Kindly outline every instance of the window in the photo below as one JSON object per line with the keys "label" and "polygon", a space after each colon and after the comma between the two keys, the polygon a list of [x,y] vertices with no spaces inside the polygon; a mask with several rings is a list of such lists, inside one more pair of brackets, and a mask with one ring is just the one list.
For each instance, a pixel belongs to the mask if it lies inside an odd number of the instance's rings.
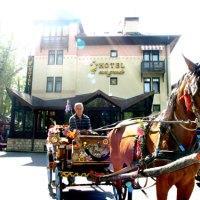
{"label": "window", "polygon": [[49,50],[48,59],[48,65],[54,65],[55,63],[55,50]]}
{"label": "window", "polygon": [[144,93],[150,92],[151,90],[151,78],[144,78]]}
{"label": "window", "polygon": [[157,50],[145,50],[147,51],[143,51],[143,60],[146,61],[159,61],[159,51]]}
{"label": "window", "polygon": [[[158,77],[155,77],[151,78],[144,78],[144,93],[151,92],[149,91],[154,91],[154,93],[158,93],[156,94],[160,93],[160,78]],[[152,80],[152,84],[151,82]]]}
{"label": "window", "polygon": [[159,51],[153,51],[151,52],[152,54],[152,61],[159,61]]}
{"label": "window", "polygon": [[117,50],[111,50],[110,53],[110,57],[118,57],[118,53]]}
{"label": "window", "polygon": [[53,50],[49,50],[48,59],[48,65],[53,65],[57,64],[58,65],[62,65],[63,63],[63,50],[56,50],[58,51]]}
{"label": "window", "polygon": [[23,131],[23,111],[19,110],[21,111],[15,111],[15,131],[17,131],[18,132]]}
{"label": "window", "polygon": [[150,60],[150,56],[149,51],[143,51],[143,60],[145,61],[149,61]]}
{"label": "window", "polygon": [[111,77],[110,80],[110,85],[117,85],[118,84],[118,80],[117,77]]}
{"label": "window", "polygon": [[55,116],[55,111],[49,111],[49,116],[51,117]]}
{"label": "window", "polygon": [[25,114],[25,119],[24,130],[27,131],[32,131],[33,127],[33,112],[31,111],[25,111],[27,112],[23,114]]}
{"label": "window", "polygon": [[152,90],[156,93],[160,93],[160,79],[158,78],[152,78]]}
{"label": "window", "polygon": [[160,112],[160,105],[158,104],[154,104],[153,107],[153,112]]}
{"label": "window", "polygon": [[56,61],[57,66],[58,65],[62,65],[63,63],[63,50],[58,50],[57,52]]}
{"label": "window", "polygon": [[55,77],[47,77],[47,83],[46,88],[46,92],[53,92],[54,78]]}
{"label": "window", "polygon": [[55,92],[61,92],[62,90],[62,77],[55,77]]}
{"label": "window", "polygon": [[54,84],[54,77],[47,77],[47,79],[46,92],[53,92],[53,91],[57,92],[61,92],[62,90],[62,77],[55,77],[55,87]]}

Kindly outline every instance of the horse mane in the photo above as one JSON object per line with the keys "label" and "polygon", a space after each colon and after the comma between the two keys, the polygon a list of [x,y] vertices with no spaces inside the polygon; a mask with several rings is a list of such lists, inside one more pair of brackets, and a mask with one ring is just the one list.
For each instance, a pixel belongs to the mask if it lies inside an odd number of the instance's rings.
{"label": "horse mane", "polygon": [[159,118],[161,118],[163,120],[171,120],[173,116],[174,109],[175,109],[177,94],[177,88],[178,87],[174,88],[169,98],[166,109],[160,114]]}
{"label": "horse mane", "polygon": [[196,76],[200,76],[200,63],[196,63],[194,67],[193,68],[193,72]]}
{"label": "horse mane", "polygon": [[175,110],[177,96],[178,92],[182,91],[183,90],[185,85],[183,81],[188,78],[190,78],[187,76],[191,75],[191,73],[193,74],[198,77],[199,75],[200,77],[200,64],[195,64],[192,72],[191,71],[187,73],[184,74],[179,81],[175,84],[168,101],[166,109],[160,114],[159,118],[162,118],[164,120],[172,120],[174,110]]}
{"label": "horse mane", "polygon": [[175,110],[176,102],[178,91],[178,90],[183,82],[183,81],[188,74],[189,73],[185,73],[181,78],[175,85],[174,83],[174,86],[168,101],[167,104],[166,109],[160,114],[159,118],[161,118],[163,120],[172,120],[174,111]]}
{"label": "horse mane", "polygon": [[178,88],[181,84],[185,78],[185,75],[186,77],[188,73],[185,73],[177,83],[175,88]]}

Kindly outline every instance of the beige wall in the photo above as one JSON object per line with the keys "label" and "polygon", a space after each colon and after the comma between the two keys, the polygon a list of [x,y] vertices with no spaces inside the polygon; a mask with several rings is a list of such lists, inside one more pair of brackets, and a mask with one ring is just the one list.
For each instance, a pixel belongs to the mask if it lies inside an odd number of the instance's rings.
{"label": "beige wall", "polygon": [[[141,83],[140,65],[141,61],[141,57],[137,56],[130,56],[128,57],[119,57],[115,59],[116,58],[102,57],[92,57],[88,58],[80,57],[78,61],[78,66],[77,87],[77,91],[79,94],[91,92],[95,91],[99,89],[108,94],[110,93],[114,96],[124,97],[126,98],[134,96],[142,93],[143,87]],[[114,74],[109,77],[105,74],[99,74],[100,69],[99,68],[95,74],[94,74],[92,78],[90,78],[91,74],[90,69],[90,64],[94,61],[96,61],[96,63],[122,63],[125,67],[123,68],[124,72],[124,74]],[[117,77],[118,79],[118,85],[110,85],[110,77]],[[93,82],[95,79],[95,83]]]}
{"label": "beige wall", "polygon": [[[93,92],[99,89],[108,94],[119,97],[128,98],[141,94],[144,92],[143,80],[141,78],[141,64],[143,57],[143,53],[140,45],[120,45],[116,46],[112,45],[102,46],[87,46],[83,49],[77,49],[75,45],[75,38],[70,35],[70,41],[73,45],[69,49],[64,51],[64,56],[63,65],[48,65],[48,50],[37,51],[35,57],[33,76],[33,80],[32,95],[45,99],[55,99],[71,97],[77,94],[81,94]],[[109,77],[104,74],[99,74],[97,69],[95,74],[91,75],[90,66],[93,61],[97,63],[123,63],[124,67],[124,74],[114,74]],[[153,104],[161,104],[161,111],[165,108],[167,100],[167,81],[166,72],[164,75],[164,82],[162,75],[156,74],[150,77],[160,77],[160,94],[155,94]],[[62,76],[62,93],[46,93],[46,81],[48,76]],[[118,85],[109,85],[110,77],[118,77]],[[118,58],[110,58],[110,50],[118,50]],[[160,52],[160,60],[165,60],[166,53],[165,49]]]}
{"label": "beige wall", "polygon": [[[63,65],[47,65],[48,57],[49,56],[37,56],[36,58],[35,56],[35,61],[33,73],[33,79],[32,94],[41,98],[47,99],[51,99],[64,98],[69,97],[75,95],[76,91],[76,71],[77,61],[76,56],[65,56],[64,60],[63,61]],[[62,78],[62,92],[60,93],[46,93],[46,85],[47,77],[49,77],[50,76],[57,77],[61,76]]]}

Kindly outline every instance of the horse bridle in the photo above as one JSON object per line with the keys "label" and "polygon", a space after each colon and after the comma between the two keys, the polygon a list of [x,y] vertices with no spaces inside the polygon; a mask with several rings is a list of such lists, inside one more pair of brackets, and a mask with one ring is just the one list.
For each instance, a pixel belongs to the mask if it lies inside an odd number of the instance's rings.
{"label": "horse bridle", "polygon": [[[188,91],[191,99],[192,107],[191,105],[192,112],[195,116],[195,118],[196,128],[188,128],[182,124],[179,124],[182,128],[188,131],[194,131],[198,128],[200,128],[200,113],[199,113],[197,108],[196,108],[193,96],[191,91],[188,87]],[[180,121],[179,120],[176,115],[176,113],[174,110],[174,117],[176,121]],[[193,123],[192,121],[191,123]]]}
{"label": "horse bridle", "polygon": [[[196,124],[196,127],[194,128],[189,128],[184,125],[185,124],[179,123],[177,124],[182,127],[184,129],[188,131],[194,132],[195,133],[196,131],[196,139],[194,144],[193,145],[193,151],[195,151],[194,147],[195,147],[196,143],[197,144],[197,148],[196,150],[200,151],[200,113],[198,111],[199,109],[195,106],[195,102],[191,91],[189,88],[188,90],[191,101],[191,111],[195,116],[195,121],[187,120],[189,123],[190,124]],[[180,119],[178,119],[176,113],[174,109],[173,115],[174,113],[174,118],[176,121],[180,121]],[[178,139],[177,141],[175,137],[175,139],[177,144],[178,144]],[[184,147],[182,151],[185,151]],[[173,132],[172,133],[173,135]]]}
{"label": "horse bridle", "polygon": [[192,95],[190,94],[192,105],[192,111],[194,114],[196,118],[195,120],[196,122],[197,128],[200,127],[200,112],[199,114],[198,110],[195,105],[194,100]]}

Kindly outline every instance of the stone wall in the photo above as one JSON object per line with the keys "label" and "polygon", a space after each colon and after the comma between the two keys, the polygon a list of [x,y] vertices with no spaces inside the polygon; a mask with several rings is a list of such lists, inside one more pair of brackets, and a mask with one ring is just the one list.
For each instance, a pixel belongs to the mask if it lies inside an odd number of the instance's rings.
{"label": "stone wall", "polygon": [[[7,146],[6,151],[15,151],[28,152],[32,152],[32,139],[22,139],[12,138],[8,138],[7,142]],[[33,152],[45,152],[46,150],[46,145],[45,147],[46,141],[45,139],[35,139],[34,142],[34,147]]]}
{"label": "stone wall", "polygon": [[46,150],[46,140],[44,139],[35,139],[34,142],[34,152],[45,152]]}

